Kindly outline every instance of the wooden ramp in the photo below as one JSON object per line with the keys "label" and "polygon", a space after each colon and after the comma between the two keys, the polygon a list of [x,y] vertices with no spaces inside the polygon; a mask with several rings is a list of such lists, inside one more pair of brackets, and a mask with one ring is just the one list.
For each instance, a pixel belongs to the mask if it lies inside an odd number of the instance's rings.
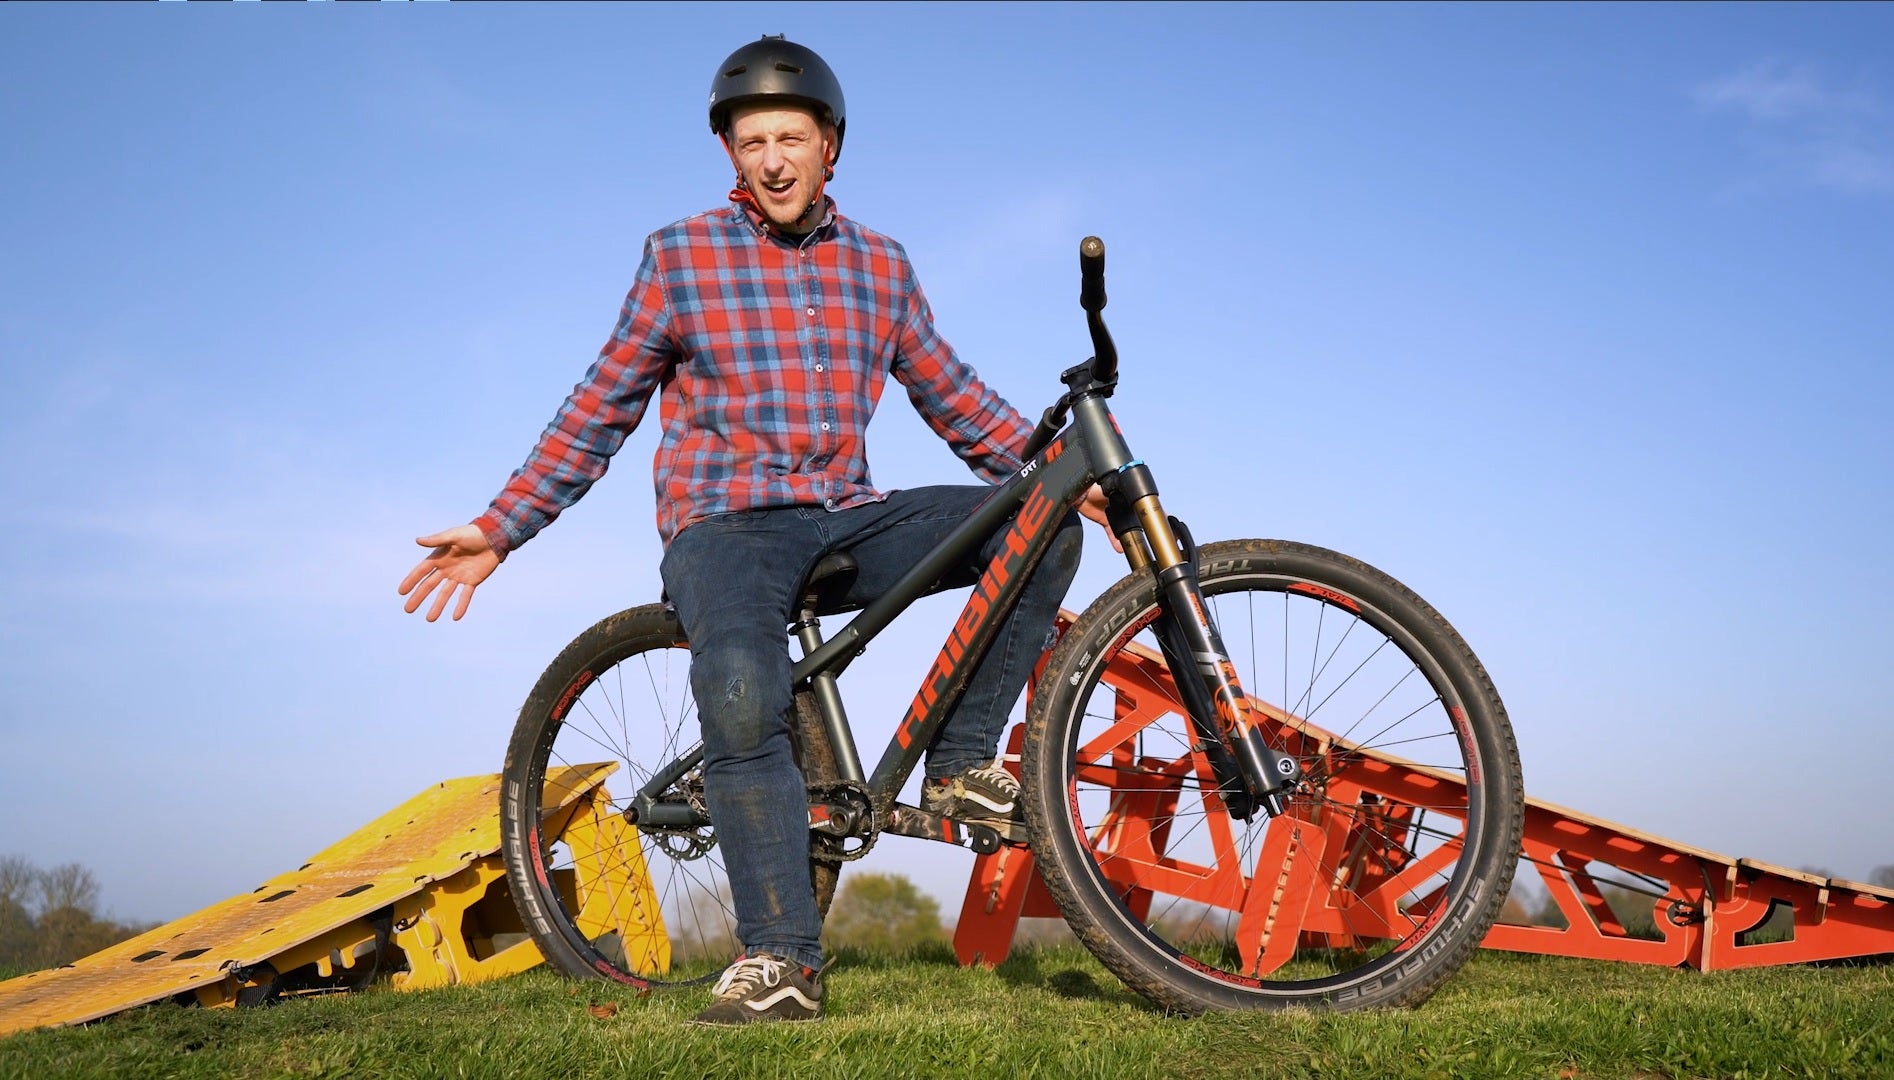
{"label": "wooden ramp", "polygon": [[[285,996],[356,989],[382,977],[403,990],[480,981],[523,970],[541,962],[541,955],[524,933],[506,886],[498,833],[499,776],[480,776],[447,781],[425,790],[302,864],[254,889],[63,967],[0,982],[0,1035],[42,1026],[78,1024],[148,1003],[171,1000],[208,1006],[255,1004]],[[593,765],[554,771],[565,798],[557,808],[568,829],[588,827],[587,809],[607,804],[602,782],[614,766]]]}

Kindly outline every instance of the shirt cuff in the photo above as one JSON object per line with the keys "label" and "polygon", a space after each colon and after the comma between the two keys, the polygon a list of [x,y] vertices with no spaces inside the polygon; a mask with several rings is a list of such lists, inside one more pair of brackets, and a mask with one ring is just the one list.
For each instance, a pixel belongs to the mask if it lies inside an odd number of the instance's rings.
{"label": "shirt cuff", "polygon": [[509,536],[502,527],[500,516],[496,511],[490,510],[474,520],[472,524],[481,531],[489,546],[503,563],[507,556],[515,546]]}

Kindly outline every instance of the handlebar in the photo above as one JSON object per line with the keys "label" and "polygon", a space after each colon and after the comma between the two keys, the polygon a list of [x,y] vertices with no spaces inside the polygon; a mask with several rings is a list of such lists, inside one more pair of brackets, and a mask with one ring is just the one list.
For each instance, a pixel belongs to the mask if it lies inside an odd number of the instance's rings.
{"label": "handlebar", "polygon": [[1047,445],[1063,426],[1071,403],[1078,394],[1100,392],[1108,394],[1116,379],[1117,355],[1113,342],[1100,314],[1106,303],[1104,283],[1104,244],[1097,236],[1087,236],[1080,244],[1081,289],[1080,304],[1085,311],[1094,349],[1094,357],[1086,363],[1074,367],[1063,373],[1062,378],[1068,386],[1068,393],[1045,411],[1021,454],[1028,461]]}
{"label": "handlebar", "polygon": [[1080,303],[1087,315],[1087,322],[1094,348],[1092,379],[1095,384],[1111,384],[1115,379],[1118,361],[1115,347],[1100,315],[1107,302],[1104,280],[1105,248],[1102,240],[1095,236],[1087,236],[1080,243],[1081,288]]}
{"label": "handlebar", "polygon": [[1097,236],[1087,236],[1080,244],[1080,265],[1082,278],[1080,300],[1081,307],[1089,313],[1101,311],[1105,307],[1107,300],[1104,285],[1104,244]]}

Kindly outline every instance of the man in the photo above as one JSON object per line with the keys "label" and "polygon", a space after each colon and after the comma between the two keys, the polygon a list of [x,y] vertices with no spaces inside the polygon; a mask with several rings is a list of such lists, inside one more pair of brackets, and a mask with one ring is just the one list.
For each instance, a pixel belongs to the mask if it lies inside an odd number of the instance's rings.
{"label": "man", "polygon": [[[704,736],[706,795],[729,873],[744,955],[727,970],[700,1024],[821,1018],[820,927],[808,871],[807,797],[789,738],[790,666],[785,630],[802,576],[829,551],[849,551],[860,564],[852,595],[870,597],[885,589],[987,497],[984,484],[881,492],[870,483],[864,431],[889,372],[902,383],[920,415],[989,486],[1018,471],[1031,427],[935,334],[930,312],[901,246],[839,214],[825,192],[846,131],[844,100],[835,75],[813,50],[769,36],[732,53],[713,78],[709,120],[738,174],[730,205],[680,221],[653,234],[611,340],[489,509],[472,523],[417,539],[432,551],[400,583],[410,613],[436,594],[427,619],[465,614],[474,591],[506,557],[585,493],[661,389],[662,436],[654,466],[664,585],[692,646],[692,683]],[[995,760],[999,735],[1043,645],[1078,562],[1080,534],[1074,517],[1066,522],[926,759],[922,805],[933,812],[968,820],[1006,820],[1016,813],[1018,784]],[[1095,491],[1083,512],[1103,523],[1102,496]]]}

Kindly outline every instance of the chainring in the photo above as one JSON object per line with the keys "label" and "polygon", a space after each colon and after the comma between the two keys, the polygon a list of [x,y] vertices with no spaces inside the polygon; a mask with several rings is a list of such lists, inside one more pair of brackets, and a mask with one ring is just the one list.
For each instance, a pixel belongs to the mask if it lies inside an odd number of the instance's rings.
{"label": "chainring", "polygon": [[[846,781],[806,785],[811,804],[824,803],[846,805],[867,827],[866,835],[839,836],[814,830],[810,833],[811,857],[818,861],[833,863],[849,862],[862,858],[874,847],[881,831],[872,799],[861,785]],[[848,847],[849,841],[858,841],[855,847]]]}

